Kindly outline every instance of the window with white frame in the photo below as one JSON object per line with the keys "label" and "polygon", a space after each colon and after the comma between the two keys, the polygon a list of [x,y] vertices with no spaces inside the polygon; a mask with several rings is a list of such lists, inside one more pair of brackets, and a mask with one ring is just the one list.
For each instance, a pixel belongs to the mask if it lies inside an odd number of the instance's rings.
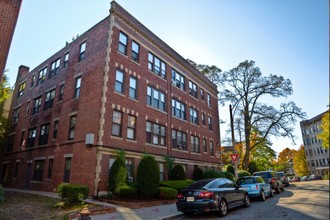
{"label": "window with white frame", "polygon": [[175,70],[173,68],[172,70],[172,81],[173,85],[174,85],[184,91],[185,89],[185,77],[181,74]]}
{"label": "window with white frame", "polygon": [[47,71],[47,67],[46,67],[41,70],[39,72],[37,84],[38,85],[42,84],[45,80],[46,78]]}
{"label": "window with white frame", "polygon": [[75,78],[75,87],[74,94],[74,98],[76,98],[80,97],[81,87],[81,76],[79,76]]}
{"label": "window with white frame", "polygon": [[201,153],[200,152],[200,148],[199,137],[192,135],[191,136],[191,152]]}
{"label": "window with white frame", "polygon": [[68,65],[69,56],[69,52],[68,52],[64,55],[63,68],[66,68]]}
{"label": "window with white frame", "polygon": [[197,110],[191,107],[190,108],[190,122],[194,124],[198,125],[198,114]]}
{"label": "window with white frame", "polygon": [[126,55],[127,51],[127,43],[128,39],[127,35],[121,32],[120,31],[119,38],[118,51],[123,54]]}
{"label": "window with white frame", "polygon": [[213,129],[212,122],[212,118],[210,117],[208,117],[208,122],[209,130],[212,131]]}
{"label": "window with white frame", "polygon": [[120,70],[116,70],[115,88],[115,91],[119,93],[123,94],[124,90],[123,91],[124,77],[124,73],[121,71]]}
{"label": "window with white frame", "polygon": [[136,78],[131,76],[130,78],[129,87],[129,97],[133,99],[137,99],[137,80]]}
{"label": "window with white frame", "polygon": [[187,150],[187,133],[181,131],[175,130],[173,128],[172,133],[172,148],[183,150]]}
{"label": "window with white frame", "polygon": [[211,107],[211,98],[210,94],[207,93],[207,101],[208,107]]}
{"label": "window with white frame", "polygon": [[68,139],[70,140],[74,139],[75,135],[76,118],[76,115],[72,115],[74,116],[70,116],[69,132],[69,136]]}
{"label": "window with white frame", "polygon": [[41,96],[35,99],[34,100],[33,108],[32,113],[32,115],[34,115],[40,112],[40,109],[42,101],[42,97]]}
{"label": "window with white frame", "polygon": [[34,147],[36,136],[37,132],[36,128],[32,128],[30,129],[29,129],[28,133],[28,137],[27,141],[26,148],[30,148]]}
{"label": "window with white frame", "polygon": [[45,101],[44,106],[44,110],[45,110],[49,109],[53,107],[53,103],[55,96],[55,89],[52,90],[46,93]]}
{"label": "window with white frame", "polygon": [[197,85],[191,81],[189,81],[189,94],[194,97],[197,98]]}
{"label": "window with white frame", "polygon": [[148,121],[146,123],[146,142],[151,144],[165,146],[166,134],[166,127],[159,124]]}
{"label": "window with white frame", "polygon": [[148,69],[163,78],[166,78],[166,63],[161,60],[156,56],[149,52],[148,55]]}
{"label": "window with white frame", "polygon": [[80,44],[79,60],[79,62],[83,61],[85,58],[86,44],[86,42],[82,42],[84,43]]}
{"label": "window with white frame", "polygon": [[34,171],[32,179],[34,181],[42,181],[43,174],[44,168],[44,162],[46,161],[42,160],[35,160],[35,164]]}
{"label": "window with white frame", "polygon": [[38,143],[40,145],[44,145],[48,143],[49,132],[50,124],[48,123],[43,125],[40,128],[39,138]]}
{"label": "window with white frame", "polygon": [[186,108],[185,104],[177,100],[173,99],[172,100],[172,115],[176,117],[181,119],[186,120]]}
{"label": "window with white frame", "polygon": [[139,62],[139,46],[140,48],[139,44],[134,41],[132,41],[132,50],[131,59],[136,62]]}
{"label": "window with white frame", "polygon": [[51,63],[51,67],[50,71],[49,78],[51,78],[57,75],[59,70],[60,64],[60,58],[58,58],[58,59]]}
{"label": "window with white frame", "polygon": [[12,123],[13,121],[13,124],[17,123],[19,118],[20,107],[19,107],[15,109],[14,108],[13,118]]}
{"label": "window with white frame", "polygon": [[22,82],[24,83],[19,84],[19,87],[17,97],[18,98],[22,96],[23,96],[26,85],[26,82]]}
{"label": "window with white frame", "polygon": [[122,135],[122,117],[123,113],[119,111],[115,110],[113,111],[112,124],[112,133],[110,133],[114,136],[121,137]]}
{"label": "window with white frame", "polygon": [[127,130],[127,139],[134,140],[136,139],[136,134],[135,136],[136,130],[136,117],[131,115],[128,115]]}
{"label": "window with white frame", "polygon": [[152,87],[148,86],[147,89],[147,103],[148,105],[153,107],[162,111],[165,111],[165,94],[156,89],[155,89]]}

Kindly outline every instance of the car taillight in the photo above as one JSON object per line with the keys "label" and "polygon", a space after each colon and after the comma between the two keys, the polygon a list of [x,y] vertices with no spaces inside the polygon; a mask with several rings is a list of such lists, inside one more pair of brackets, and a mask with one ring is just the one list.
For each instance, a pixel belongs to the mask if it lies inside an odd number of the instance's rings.
{"label": "car taillight", "polygon": [[177,199],[183,199],[184,197],[185,196],[181,193],[180,193],[178,194],[177,195]]}
{"label": "car taillight", "polygon": [[257,186],[256,184],[256,190],[260,189],[259,188],[258,184]]}
{"label": "car taillight", "polygon": [[272,178],[271,181],[273,184],[275,182],[275,178]]}
{"label": "car taillight", "polygon": [[203,191],[199,193],[198,198],[201,199],[209,199],[213,197],[213,192]]}

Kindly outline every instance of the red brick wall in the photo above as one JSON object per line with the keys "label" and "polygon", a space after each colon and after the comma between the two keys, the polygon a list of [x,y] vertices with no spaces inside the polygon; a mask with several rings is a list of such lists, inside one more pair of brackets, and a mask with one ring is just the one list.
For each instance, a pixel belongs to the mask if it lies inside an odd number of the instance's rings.
{"label": "red brick wall", "polygon": [[22,0],[0,0],[0,33],[0,81],[1,81],[3,73],[5,69],[6,62],[14,32],[19,13]]}

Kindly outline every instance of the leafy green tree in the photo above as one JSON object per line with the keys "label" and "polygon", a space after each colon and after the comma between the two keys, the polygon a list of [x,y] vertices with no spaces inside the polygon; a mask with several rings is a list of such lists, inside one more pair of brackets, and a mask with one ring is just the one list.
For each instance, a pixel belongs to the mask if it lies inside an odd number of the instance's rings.
{"label": "leafy green tree", "polygon": [[293,159],[293,150],[289,149],[290,148],[286,148],[280,152],[278,156],[277,164],[277,168],[276,170],[280,171],[284,171],[286,173],[288,172],[290,167],[289,160],[292,159]]}
{"label": "leafy green tree", "polygon": [[227,166],[226,164],[225,171],[231,173],[235,176],[235,169],[233,165],[229,164]]}
{"label": "leafy green tree", "polygon": [[296,174],[300,176],[303,176],[308,175],[308,167],[306,162],[306,158],[304,146],[302,144],[298,150],[298,151],[293,150],[293,168]]}
{"label": "leafy green tree", "polygon": [[193,180],[199,180],[203,179],[204,173],[203,169],[199,167],[195,167],[193,173]]}
{"label": "leafy green tree", "polygon": [[[222,87],[219,93],[221,102],[228,102],[232,105],[234,110],[233,115],[237,118],[242,118],[243,128],[242,138],[245,140],[245,152],[243,160],[242,168],[247,170],[249,162],[251,150],[267,142],[267,138],[271,136],[280,136],[289,137],[294,142],[295,137],[293,133],[294,129],[293,125],[297,122],[297,119],[303,119],[307,115],[293,102],[281,103],[278,109],[271,105],[262,102],[262,100],[269,100],[269,97],[276,98],[287,97],[293,93],[291,81],[280,76],[275,75],[263,76],[259,68],[255,66],[255,62],[246,60],[234,68],[223,73],[221,83]],[[251,140],[251,134],[254,129],[262,136],[255,140]]]}
{"label": "leafy green tree", "polygon": [[173,167],[175,159],[171,157],[166,155],[165,157],[164,155],[164,159],[166,163],[166,165],[168,177],[169,179],[171,176],[171,174]]}
{"label": "leafy green tree", "polygon": [[197,64],[193,61],[188,59],[186,60],[191,64],[198,70],[202,73],[212,82],[217,85],[219,85],[221,82],[221,76],[222,70],[214,65],[211,66],[203,64]]}
{"label": "leafy green tree", "polygon": [[137,174],[137,182],[139,195],[143,198],[152,198],[158,193],[158,189],[160,180],[160,172],[157,161],[155,160],[153,156],[149,155],[145,155],[141,160],[138,167]]}
{"label": "leafy green tree", "polygon": [[0,151],[2,147],[2,145],[3,147],[6,140],[7,135],[8,136],[7,131],[8,133],[8,127],[9,123],[8,122],[8,118],[5,116],[7,112],[5,112],[4,106],[5,102],[9,97],[9,93],[10,87],[8,82],[8,78],[4,73],[0,86]]}
{"label": "leafy green tree", "polygon": [[322,120],[321,128],[323,132],[318,135],[318,138],[322,140],[322,147],[326,149],[329,149],[330,130],[330,123],[329,110],[323,115]]}
{"label": "leafy green tree", "polygon": [[120,188],[126,185],[127,177],[127,171],[125,165],[125,161],[122,157],[118,156],[111,167],[109,171],[108,188],[111,193],[116,196],[119,196],[120,194]]}

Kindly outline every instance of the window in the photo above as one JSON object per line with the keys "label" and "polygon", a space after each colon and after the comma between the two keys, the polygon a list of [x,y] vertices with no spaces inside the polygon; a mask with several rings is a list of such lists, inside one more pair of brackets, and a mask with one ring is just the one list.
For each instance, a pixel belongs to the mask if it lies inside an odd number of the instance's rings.
{"label": "window", "polygon": [[45,80],[46,78],[47,71],[47,67],[46,67],[41,70],[39,72],[37,84],[38,85],[42,84]]}
{"label": "window", "polygon": [[134,41],[132,41],[132,52],[131,59],[136,62],[139,62],[139,44]]}
{"label": "window", "polygon": [[165,179],[165,178],[164,175],[165,177],[164,172],[164,164],[162,163],[158,163],[159,167],[160,175],[160,181],[164,181]]}
{"label": "window", "polygon": [[206,126],[206,121],[205,116],[206,118],[205,113],[202,113],[202,122],[203,126]]}
{"label": "window", "polygon": [[58,101],[61,101],[63,99],[64,89],[64,84],[63,84],[59,86],[59,92]]}
{"label": "window", "polygon": [[76,115],[70,117],[69,131],[69,135],[68,139],[70,140],[74,139],[75,133],[76,117]]}
{"label": "window", "polygon": [[151,144],[165,146],[166,135],[166,131],[165,126],[164,126],[154,123],[147,121],[146,126],[146,142]]}
{"label": "window", "polygon": [[69,52],[68,52],[64,55],[63,68],[66,68],[68,65],[69,56]]}
{"label": "window", "polygon": [[136,117],[134,116],[128,115],[127,133],[127,139],[134,140],[135,140],[135,136],[136,124]]}
{"label": "window", "polygon": [[23,146],[25,141],[24,137],[25,139],[25,131],[22,131],[21,133],[20,142],[20,146]]}
{"label": "window", "polygon": [[71,162],[72,158],[70,157],[66,157],[68,158],[65,158],[64,175],[63,173],[63,182],[69,183],[70,181],[70,176],[71,166]]}
{"label": "window", "polygon": [[59,70],[60,64],[60,58],[58,58],[58,59],[51,63],[51,67],[50,71],[49,78],[51,78],[57,75]]}
{"label": "window", "polygon": [[26,148],[30,148],[34,147],[36,136],[36,128],[31,128],[30,130],[29,128],[28,135],[28,136]]}
{"label": "window", "polygon": [[186,109],[185,104],[181,103],[181,102],[174,99],[172,99],[172,115],[176,117],[181,119],[186,120]]}
{"label": "window", "polygon": [[53,107],[53,102],[55,95],[55,90],[56,89],[52,90],[46,93],[45,103],[44,104],[44,110],[45,110],[49,109]]}
{"label": "window", "polygon": [[180,74],[180,73],[173,69],[172,70],[172,81],[173,85],[174,85],[184,91],[185,89],[185,80],[184,76]]}
{"label": "window", "polygon": [[133,99],[137,99],[137,79],[134,77],[130,77],[129,90],[129,97]]}
{"label": "window", "polygon": [[26,82],[24,82],[19,85],[18,95],[17,93],[17,98],[21,97],[22,96],[23,96],[26,84]]}
{"label": "window", "polygon": [[190,107],[190,122],[194,124],[198,125],[198,113],[196,109]]}
{"label": "window", "polygon": [[202,89],[201,88],[200,93],[201,99],[204,100],[204,90]]}
{"label": "window", "polygon": [[54,160],[53,159],[49,159],[48,164],[47,179],[51,179],[52,175],[53,166],[53,162]]}
{"label": "window", "polygon": [[19,116],[20,108],[16,108],[14,111],[13,116],[13,124],[17,123],[19,118]]}
{"label": "window", "polygon": [[74,98],[78,98],[80,96],[81,88],[81,76],[77,77],[76,78],[75,85]]}
{"label": "window", "polygon": [[49,130],[50,126],[49,123],[47,124],[45,124],[40,127],[39,141],[38,144],[40,145],[44,145],[48,143]]}
{"label": "window", "polygon": [[36,80],[36,75],[35,74],[32,76],[31,83],[30,87],[33,87]]}
{"label": "window", "polygon": [[116,74],[115,87],[115,91],[119,93],[123,94],[123,89],[124,77],[124,73],[122,71],[118,70],[116,70]]}
{"label": "window", "polygon": [[213,130],[212,125],[212,118],[210,117],[208,117],[208,122],[209,130],[212,131]]}
{"label": "window", "polygon": [[121,137],[122,133],[121,135],[122,131],[121,133],[122,127],[122,112],[120,112],[115,110],[113,111],[112,126],[112,135],[116,136]]}
{"label": "window", "polygon": [[14,140],[14,135],[9,135],[11,136],[8,136],[7,142],[6,153],[11,152],[13,148]]}
{"label": "window", "polygon": [[80,46],[79,61],[79,62],[84,60],[85,58],[86,43],[87,42],[82,43]]}
{"label": "window", "polygon": [[201,153],[200,152],[200,148],[199,137],[191,135],[191,152]]}
{"label": "window", "polygon": [[53,130],[53,139],[57,139],[58,131],[58,121],[54,121]]}
{"label": "window", "polygon": [[16,161],[14,174],[13,178],[17,178],[18,174],[19,164],[21,162],[17,161]]}
{"label": "window", "polygon": [[40,112],[40,109],[42,98],[41,96],[39,97],[35,99],[34,98],[34,103],[33,108],[32,115],[34,115]]}
{"label": "window", "polygon": [[172,148],[176,148],[182,150],[187,150],[187,134],[183,132],[176,130],[172,130]]}
{"label": "window", "polygon": [[203,138],[203,144],[204,152],[207,152],[207,142],[205,138]]}
{"label": "window", "polygon": [[31,178],[35,181],[42,181],[44,166],[44,160],[35,160],[35,164],[33,178]]}
{"label": "window", "polygon": [[165,63],[151,53],[149,51],[148,56],[148,69],[155,73],[163,78],[166,78],[166,63]]}
{"label": "window", "polygon": [[132,179],[133,175],[133,160],[131,159],[125,159],[125,167],[127,171],[127,177],[129,178],[131,177]]}
{"label": "window", "polygon": [[194,97],[197,98],[197,85],[190,81],[189,82],[189,94]]}
{"label": "window", "polygon": [[3,182],[7,180],[7,178],[9,170],[9,163],[4,163],[2,164],[1,173],[1,179],[0,177],[1,182]]}
{"label": "window", "polygon": [[149,86],[147,88],[147,103],[148,105],[153,107],[162,111],[165,111],[165,94]]}
{"label": "window", "polygon": [[210,141],[210,155],[214,156],[212,155],[214,155],[214,150],[213,141]]}
{"label": "window", "polygon": [[123,34],[125,33],[120,32],[119,36],[119,40],[118,51],[123,54],[126,55],[127,42],[128,38],[127,35]]}
{"label": "window", "polygon": [[208,107],[211,107],[211,99],[210,94],[207,93],[207,101]]}

